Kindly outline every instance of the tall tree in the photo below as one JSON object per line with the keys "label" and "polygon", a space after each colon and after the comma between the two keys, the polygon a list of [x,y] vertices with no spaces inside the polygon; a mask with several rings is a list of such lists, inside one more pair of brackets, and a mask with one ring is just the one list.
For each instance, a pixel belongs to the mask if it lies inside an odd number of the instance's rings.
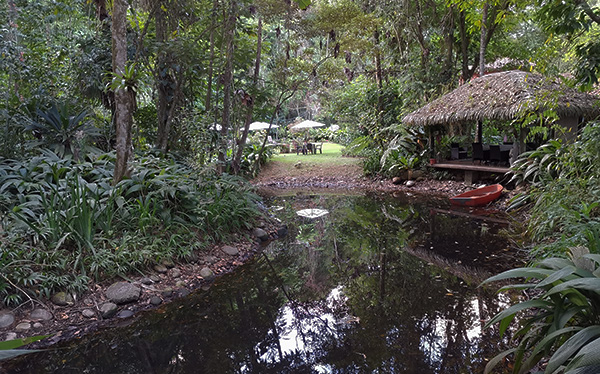
{"label": "tall tree", "polygon": [[230,117],[231,111],[232,88],[233,80],[234,41],[237,16],[237,0],[230,0],[230,7],[228,17],[226,18],[224,27],[225,31],[224,43],[226,50],[226,60],[224,70],[222,77],[223,87],[223,107],[221,129],[221,143],[219,149],[217,171],[221,174],[225,169],[227,146],[227,139],[231,121]]}
{"label": "tall tree", "polygon": [[232,167],[235,174],[238,174],[240,170],[240,165],[243,154],[244,147],[245,147],[250,126],[253,116],[254,103],[256,98],[256,93],[258,80],[260,73],[262,46],[262,18],[259,18],[257,28],[257,37],[256,56],[251,90],[252,96],[244,92],[241,92],[243,96],[242,100],[246,108],[246,115],[244,128],[241,137],[238,142],[238,146],[237,151],[232,163]]}
{"label": "tall tree", "polygon": [[168,151],[167,150],[172,117],[170,114],[175,107],[175,91],[174,87],[176,84],[168,66],[169,62],[169,54],[165,47],[167,43],[169,31],[167,15],[167,9],[165,5],[161,5],[156,13],[156,40],[159,47],[156,66],[156,80],[158,97],[157,114],[158,120],[157,143],[157,148],[164,152]]}
{"label": "tall tree", "polygon": [[[115,88],[115,111],[114,120],[116,131],[116,158],[113,179],[113,183],[115,184],[122,180],[129,172],[129,160],[132,156],[132,151],[131,130],[133,119],[133,108],[134,94],[131,88],[126,84],[117,84]],[[125,83],[129,74],[127,70],[127,16],[128,4],[127,0],[113,0],[112,23],[113,74],[115,79]]]}
{"label": "tall tree", "polygon": [[486,0],[483,5],[481,28],[480,42],[479,67],[480,76],[483,76],[485,73],[485,55],[487,44],[486,40],[487,28],[486,23],[487,23],[489,4]]}

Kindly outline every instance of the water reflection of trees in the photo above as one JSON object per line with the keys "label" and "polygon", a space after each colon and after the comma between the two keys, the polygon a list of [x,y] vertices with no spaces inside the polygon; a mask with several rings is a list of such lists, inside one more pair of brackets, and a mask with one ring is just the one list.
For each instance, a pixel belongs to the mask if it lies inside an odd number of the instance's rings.
{"label": "water reflection of trees", "polygon": [[[415,207],[409,206],[400,207],[385,203],[375,205],[362,203],[358,198],[351,203],[333,210],[331,215],[338,215],[334,226],[322,231],[321,235],[330,237],[322,242],[335,243],[333,251],[321,250],[320,263],[331,263],[329,284],[344,284],[350,310],[360,318],[360,327],[348,329],[333,345],[330,341],[327,355],[320,359],[343,372],[356,365],[366,370],[454,373],[482,371],[486,357],[495,351],[499,338],[482,331],[480,320],[489,316],[489,310],[496,310],[498,302],[494,296],[467,286],[462,280],[403,252],[403,246],[423,238],[423,227],[429,228],[429,218]],[[457,231],[457,226],[451,227],[445,223],[440,232]]]}
{"label": "water reflection of trees", "polygon": [[482,331],[480,321],[498,309],[498,300],[492,295],[468,285],[459,278],[404,251],[404,246],[418,238],[421,226],[428,226],[427,215],[419,208],[361,198],[319,198],[318,205],[331,211],[327,218],[311,221],[291,220],[289,238],[271,247],[264,256],[235,274],[222,278],[210,291],[194,295],[147,316],[134,325],[86,338],[70,349],[47,352],[29,359],[14,373],[68,373],[73,372],[104,373],[363,373],[367,372],[446,373],[482,373],[486,358],[500,350],[501,343],[492,331]]}

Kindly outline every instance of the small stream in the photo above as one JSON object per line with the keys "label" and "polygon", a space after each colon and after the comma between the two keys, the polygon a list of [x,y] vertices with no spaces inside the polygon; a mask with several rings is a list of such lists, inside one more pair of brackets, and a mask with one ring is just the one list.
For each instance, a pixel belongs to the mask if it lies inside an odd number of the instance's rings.
{"label": "small stream", "polygon": [[[272,243],[252,261],[231,274],[219,278],[209,290],[197,292],[153,311],[143,313],[140,318],[123,326],[104,330],[42,353],[25,356],[10,363],[7,368],[10,373],[377,373],[482,373],[487,360],[506,347],[494,329],[483,329],[483,322],[507,304],[506,297],[476,285],[487,276],[520,264],[501,233],[510,227],[503,216],[483,211],[453,210],[445,200],[423,201],[407,194],[397,197],[321,195],[307,195],[271,198],[266,202],[272,213],[288,226],[287,238]],[[323,209],[327,213],[317,218],[301,217],[296,212],[304,209]]]}

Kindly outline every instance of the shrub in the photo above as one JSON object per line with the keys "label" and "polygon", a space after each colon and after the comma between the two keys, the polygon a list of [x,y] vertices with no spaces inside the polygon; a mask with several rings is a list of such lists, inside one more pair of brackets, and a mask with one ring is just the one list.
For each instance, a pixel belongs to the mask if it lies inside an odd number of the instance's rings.
{"label": "shrub", "polygon": [[550,254],[555,254],[565,248],[584,244],[590,232],[597,231],[600,224],[600,210],[597,203],[600,199],[600,126],[596,124],[589,124],[575,143],[565,144],[557,140],[553,140],[533,151],[522,154],[513,167],[513,179],[519,183],[527,182],[531,184],[527,192],[517,196],[512,202],[512,209],[531,206],[531,218],[528,225],[528,233],[534,241],[557,242],[554,246],[537,247],[536,254],[543,255],[550,250]]}
{"label": "shrub", "polygon": [[515,304],[494,316],[487,324],[488,327],[498,323],[501,335],[505,332],[518,312],[529,311],[519,322],[519,326],[514,335],[514,339],[518,340],[518,346],[500,354],[490,361],[484,373],[489,373],[496,364],[509,355],[514,355],[514,373],[525,373],[547,357],[546,373],[571,373],[598,372],[600,368],[600,357],[597,353],[600,346],[600,254],[590,254],[586,247],[575,247],[570,249],[570,259],[560,258],[549,258],[541,261],[533,267],[513,269],[487,279],[484,283],[516,278],[526,278],[525,283],[512,284],[501,288],[500,291],[513,290],[529,290],[532,295],[530,299]]}
{"label": "shrub", "polygon": [[43,155],[24,161],[5,160],[0,166],[0,215],[2,222],[0,266],[3,270],[0,279],[0,300],[7,304],[16,304],[31,296],[42,295],[49,296],[53,290],[61,289],[76,292],[84,291],[90,278],[108,278],[144,268],[163,259],[186,259],[193,251],[204,247],[207,242],[223,239],[233,231],[248,228],[258,213],[256,206],[258,198],[245,180],[227,175],[203,174],[179,161],[149,154],[139,155],[134,163],[134,172],[115,186],[111,185],[114,166],[114,153],[105,154],[86,162],[77,162],[72,159],[63,159],[51,151],[45,151]]}

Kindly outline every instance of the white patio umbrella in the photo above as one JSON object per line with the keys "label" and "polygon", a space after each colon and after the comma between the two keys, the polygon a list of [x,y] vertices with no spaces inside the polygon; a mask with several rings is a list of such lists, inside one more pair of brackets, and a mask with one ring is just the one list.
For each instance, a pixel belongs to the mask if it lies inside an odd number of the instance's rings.
{"label": "white patio umbrella", "polygon": [[[254,122],[250,124],[249,129],[250,131],[265,130],[269,128],[270,124],[265,122]],[[271,129],[277,128],[280,126],[272,124],[274,125],[271,125]]]}
{"label": "white patio umbrella", "polygon": [[290,128],[291,131],[299,131],[304,129],[313,128],[323,127],[326,125],[325,124],[309,120],[305,120],[305,121],[299,123]]}

